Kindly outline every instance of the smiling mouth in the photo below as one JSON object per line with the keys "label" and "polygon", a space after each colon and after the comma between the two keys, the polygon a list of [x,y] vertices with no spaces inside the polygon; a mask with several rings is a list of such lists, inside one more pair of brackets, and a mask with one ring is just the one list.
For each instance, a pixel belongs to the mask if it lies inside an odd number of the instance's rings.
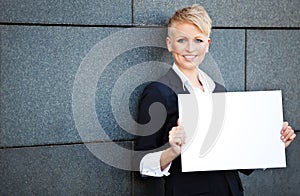
{"label": "smiling mouth", "polygon": [[184,58],[189,61],[193,60],[198,56],[196,55],[183,55]]}

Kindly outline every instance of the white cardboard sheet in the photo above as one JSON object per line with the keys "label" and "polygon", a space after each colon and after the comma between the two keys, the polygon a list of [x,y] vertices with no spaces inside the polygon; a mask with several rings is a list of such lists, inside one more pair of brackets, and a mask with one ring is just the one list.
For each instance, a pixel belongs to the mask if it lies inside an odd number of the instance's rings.
{"label": "white cardboard sheet", "polygon": [[218,170],[247,169],[286,167],[285,149],[284,144],[280,138],[280,131],[283,123],[282,100],[281,91],[253,91],[251,92],[206,93],[184,94],[179,96],[179,115],[181,123],[186,131],[187,143],[183,146],[181,158],[183,172]]}

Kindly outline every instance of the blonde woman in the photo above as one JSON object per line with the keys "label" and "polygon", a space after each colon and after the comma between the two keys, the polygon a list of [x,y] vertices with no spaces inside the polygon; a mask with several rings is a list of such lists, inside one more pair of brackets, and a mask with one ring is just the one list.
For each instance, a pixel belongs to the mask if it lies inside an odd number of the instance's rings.
{"label": "blonde woman", "polygon": [[[205,92],[224,92],[225,90],[223,86],[215,82],[207,75],[202,71],[198,67],[202,62],[208,50],[210,42],[209,36],[211,31],[211,19],[203,7],[198,5],[193,5],[176,11],[173,16],[169,19],[168,28],[168,36],[166,39],[167,49],[172,53],[174,64],[167,74],[157,81],[150,84],[145,88],[140,100],[138,118],[139,123],[145,124],[150,121],[149,108],[153,103],[158,102],[162,103],[166,109],[166,113],[158,112],[154,114],[157,118],[166,118],[164,124],[158,131],[151,135],[138,137],[136,141],[136,150],[148,150],[157,149],[168,144],[164,148],[145,155],[140,162],[140,173],[144,176],[165,177],[165,195],[170,196],[199,195],[213,195],[217,196],[226,195],[243,195],[243,189],[238,171],[249,175],[253,170],[245,170],[239,171],[235,170],[223,171],[191,172],[185,173],[181,172],[181,158],[180,160],[181,147],[185,142],[185,132],[178,122],[178,94],[196,92],[200,93]],[[296,136],[291,127],[284,123],[281,133],[283,142],[288,146]],[[150,130],[139,130],[142,131],[152,131]]]}

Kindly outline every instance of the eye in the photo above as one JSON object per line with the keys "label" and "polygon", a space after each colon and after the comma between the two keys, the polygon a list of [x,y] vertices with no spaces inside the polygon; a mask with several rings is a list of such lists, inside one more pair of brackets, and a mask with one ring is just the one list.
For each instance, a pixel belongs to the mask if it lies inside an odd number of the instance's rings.
{"label": "eye", "polygon": [[182,39],[178,39],[177,42],[180,43],[184,43],[185,41],[185,39],[181,38]]}
{"label": "eye", "polygon": [[198,39],[195,40],[196,43],[200,43],[204,41],[203,40],[198,38]]}

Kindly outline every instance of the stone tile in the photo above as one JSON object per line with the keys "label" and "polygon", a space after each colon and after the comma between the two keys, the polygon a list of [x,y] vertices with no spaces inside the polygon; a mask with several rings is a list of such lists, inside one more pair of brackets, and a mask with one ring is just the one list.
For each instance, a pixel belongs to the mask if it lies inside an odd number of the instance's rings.
{"label": "stone tile", "polygon": [[300,90],[300,65],[299,67],[300,57],[299,55],[300,51],[300,31],[296,30],[265,30],[263,31],[249,30],[247,36],[247,90],[282,90],[283,97],[284,117],[285,120],[289,121],[296,131],[300,129],[300,94],[298,93]]}
{"label": "stone tile", "polygon": [[[1,132],[0,146],[24,146],[63,143],[70,143],[84,141],[99,141],[133,139],[132,135],[123,130],[115,119],[112,110],[111,97],[114,97],[116,109],[120,104],[129,107],[134,119],[140,89],[134,90],[127,100],[116,99],[116,94],[112,94],[113,89],[119,92],[118,96],[123,97],[126,90],[144,84],[139,80],[156,79],[169,68],[171,57],[164,45],[166,30],[157,28],[149,29],[129,29],[111,28],[44,27],[19,26],[1,26],[1,62],[0,71],[1,93],[0,97],[1,105],[1,116],[0,120]],[[128,69],[142,71],[122,77]],[[120,118],[127,124],[131,124],[126,120],[131,113],[128,112]],[[89,134],[82,133],[78,134],[78,130],[83,130]],[[73,101],[79,97],[83,98],[78,102]],[[87,67],[85,63],[92,65]],[[116,113],[121,114],[122,110]]]}
{"label": "stone tile", "polygon": [[36,1],[32,0],[28,1],[11,0],[9,1],[1,1],[0,5],[2,9],[0,16],[0,22],[23,23],[31,23],[54,24],[71,24],[94,25],[126,25],[131,24],[132,14],[131,0],[117,0],[111,1],[105,0],[99,1],[95,0],[89,1],[82,1],[78,0],[74,1],[63,1],[55,0],[51,1],[43,0]]}
{"label": "stone tile", "polygon": [[[23,148],[9,148],[0,150],[0,188],[0,195],[121,195],[131,195],[131,172],[117,169],[106,164],[97,158],[83,145],[69,145],[65,146],[50,146]],[[97,144],[100,148],[104,145],[109,145],[107,142],[101,144]],[[121,143],[121,145],[130,146],[130,143]],[[107,156],[114,152],[107,151]]]}
{"label": "stone tile", "polygon": [[206,56],[204,61],[200,67],[202,69],[207,73],[216,81],[224,85],[228,91],[244,91],[245,73],[245,34],[244,30],[226,30],[216,29],[212,31],[211,38],[211,42],[209,52]]}
{"label": "stone tile", "polygon": [[[93,46],[109,35],[122,29],[98,28],[77,28],[55,27],[37,27],[15,26],[1,26],[1,75],[0,79],[1,83],[1,140],[0,142],[1,146],[12,146],[48,144],[54,143],[77,142],[81,141],[76,128],[72,112],[72,95],[73,85],[77,71],[84,57]],[[101,140],[110,138],[99,135],[96,139]]]}
{"label": "stone tile", "polygon": [[300,179],[300,167],[299,169],[300,161],[299,151],[300,145],[300,138],[297,136],[293,143],[288,147],[286,151],[287,163],[287,167],[282,169],[268,169],[264,171],[262,170],[257,170],[253,172],[250,176],[240,175],[244,185],[245,192],[245,196],[258,195],[299,195],[300,193],[299,188],[298,190]]}
{"label": "stone tile", "polygon": [[173,13],[177,9],[196,3],[203,5],[207,10],[213,21],[213,26],[224,27],[299,27],[300,16],[299,12],[300,2],[297,0],[292,0],[288,2],[279,0],[273,1],[258,1],[254,2],[245,0],[239,1],[213,0],[198,1],[192,0],[168,1],[170,0],[156,1],[143,1],[139,0],[134,2],[134,23],[138,25],[159,25],[166,24],[168,19]]}

